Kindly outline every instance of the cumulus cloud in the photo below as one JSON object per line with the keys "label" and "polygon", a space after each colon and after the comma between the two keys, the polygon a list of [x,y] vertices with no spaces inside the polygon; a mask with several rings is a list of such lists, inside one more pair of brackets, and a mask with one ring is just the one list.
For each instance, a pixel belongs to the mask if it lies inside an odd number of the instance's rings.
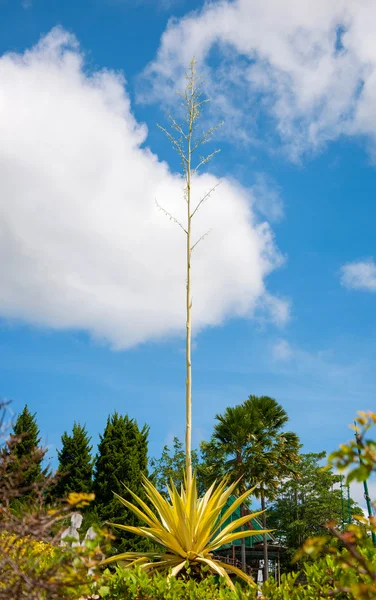
{"label": "cumulus cloud", "polygon": [[199,59],[217,111],[225,113],[228,124],[226,134],[242,139],[252,139],[255,135],[255,125],[259,111],[269,116],[268,120],[263,119],[263,135],[268,121],[271,125],[267,138],[270,143],[277,134],[295,159],[308,149],[319,149],[325,142],[343,134],[366,134],[376,142],[376,42],[374,34],[376,23],[376,3],[365,2],[314,0],[316,2],[291,0],[222,0],[208,3],[199,11],[191,12],[181,19],[171,19],[162,37],[157,56],[146,68],[142,79],[149,98],[172,101],[175,82],[180,80],[192,54]]}
{"label": "cumulus cloud", "polygon": [[[184,262],[185,235],[156,208],[155,199],[179,218],[184,219],[183,180],[146,147],[147,128],[134,119],[122,75],[107,71],[89,73],[76,39],[62,29],[55,29],[24,55],[6,54],[0,60],[0,316],[59,329],[80,329],[119,348],[125,348],[144,341],[179,334],[184,330],[184,301],[185,285]],[[269,225],[255,220],[249,192],[232,180],[224,178],[212,201],[206,203],[197,214],[194,233],[198,237],[210,227],[213,233],[194,251],[193,286],[193,307],[196,330],[221,323],[229,316],[250,316],[265,305],[274,320],[283,322],[288,316],[288,304],[266,292],[264,281],[266,276],[283,262]],[[203,174],[194,180],[195,200],[218,182],[212,174]]]}
{"label": "cumulus cloud", "polygon": [[340,276],[342,285],[348,288],[376,292],[376,265],[372,258],[364,261],[356,261],[345,264],[341,268]]}

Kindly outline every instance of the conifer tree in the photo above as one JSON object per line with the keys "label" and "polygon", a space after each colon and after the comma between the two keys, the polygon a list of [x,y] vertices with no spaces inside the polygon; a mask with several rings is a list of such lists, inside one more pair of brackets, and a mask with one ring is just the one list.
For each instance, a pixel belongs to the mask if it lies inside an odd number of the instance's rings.
{"label": "conifer tree", "polygon": [[37,482],[41,482],[45,474],[42,470],[42,461],[44,456],[44,452],[40,446],[39,429],[36,420],[36,413],[31,414],[26,404],[23,410],[18,417],[14,425],[8,446],[15,459],[13,463],[12,469],[20,471],[20,478],[19,487],[27,489]]}
{"label": "conifer tree", "polygon": [[71,436],[65,431],[61,437],[62,443],[62,449],[58,453],[59,464],[57,474],[57,483],[54,489],[54,495],[60,499],[64,498],[71,492],[81,492],[88,493],[92,491],[93,461],[91,454],[92,447],[90,443],[91,438],[89,437],[85,427],[75,422],[73,426]]}
{"label": "conifer tree", "polygon": [[30,412],[27,405],[25,405],[24,409],[19,415],[13,427],[13,436],[18,438],[15,448],[15,452],[19,458],[26,456],[30,456],[35,449],[38,448],[40,443],[39,430],[36,420],[36,413],[32,414]]}
{"label": "conifer tree", "polygon": [[[147,475],[147,465],[148,439],[149,427],[145,425],[140,430],[137,423],[127,415],[123,416],[116,412],[108,418],[104,433],[100,440],[95,466],[94,485],[96,510],[102,522],[111,521],[121,524],[134,525],[139,525],[138,520],[133,513],[127,510],[114,495],[114,491],[127,500],[134,501],[125,486],[144,499],[145,495],[142,485],[142,475]],[[117,539],[115,545],[117,550],[121,552],[129,550],[142,550],[146,543],[129,533],[116,531]]]}

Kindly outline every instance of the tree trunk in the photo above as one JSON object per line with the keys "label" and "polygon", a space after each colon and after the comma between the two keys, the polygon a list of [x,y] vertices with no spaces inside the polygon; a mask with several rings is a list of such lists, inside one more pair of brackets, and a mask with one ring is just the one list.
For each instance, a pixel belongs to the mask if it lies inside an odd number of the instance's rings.
{"label": "tree trunk", "polygon": [[[263,577],[264,581],[268,581],[268,552],[267,537],[267,533],[263,534],[263,542],[264,564],[264,570]],[[266,529],[267,525],[266,521],[265,502],[265,493],[263,489],[261,489],[261,507],[263,511],[264,511],[262,515],[263,525],[263,529]]]}
{"label": "tree trunk", "polygon": [[[242,569],[245,573],[247,571],[246,554],[246,542],[245,538],[241,538],[241,559]],[[244,505],[242,504],[240,508],[240,512],[241,516],[245,515]],[[243,524],[241,528],[243,532],[244,530],[245,532],[245,525]]]}

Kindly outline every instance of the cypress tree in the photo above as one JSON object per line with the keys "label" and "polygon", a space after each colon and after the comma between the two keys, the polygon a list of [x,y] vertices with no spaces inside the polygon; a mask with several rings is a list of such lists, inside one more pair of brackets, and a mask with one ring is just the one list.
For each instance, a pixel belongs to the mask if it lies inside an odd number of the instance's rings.
{"label": "cypress tree", "polygon": [[40,444],[39,429],[36,420],[36,413],[32,414],[30,412],[27,405],[25,405],[24,409],[19,415],[13,428],[13,434],[14,438],[18,438],[14,450],[19,459],[25,456],[30,456],[39,445]]}
{"label": "cypress tree", "polygon": [[46,470],[42,470],[42,463],[45,452],[40,446],[39,430],[36,419],[36,414],[31,414],[26,404],[24,409],[18,416],[14,425],[6,445],[2,450],[1,459],[5,466],[7,477],[11,479],[18,489],[18,499],[23,502],[29,498],[35,484],[41,485],[47,475]]}
{"label": "cypress tree", "polygon": [[[140,430],[137,422],[126,415],[122,416],[116,412],[108,418],[105,430],[100,439],[95,467],[94,486],[96,509],[101,520],[136,526],[140,524],[136,516],[122,505],[118,499],[114,497],[114,492],[130,501],[134,500],[124,486],[130,489],[141,498],[146,499],[142,485],[142,475],[147,475],[147,463],[148,439],[149,427],[145,425]],[[145,541],[131,534],[114,528],[114,533],[117,537],[115,544],[117,553],[131,550],[141,550],[145,548]]]}
{"label": "cypress tree", "polygon": [[91,438],[89,437],[85,427],[75,422],[73,426],[71,436],[65,431],[61,437],[62,443],[62,448],[58,453],[59,464],[57,474],[57,483],[54,487],[54,496],[60,499],[64,498],[71,492],[81,492],[88,493],[92,491],[93,460],[91,454],[92,447],[90,444]]}
{"label": "cypress tree", "polygon": [[31,414],[26,404],[23,410],[18,417],[13,428],[8,446],[15,459],[14,461],[13,468],[19,471],[20,479],[19,488],[28,488],[37,482],[41,482],[45,474],[42,470],[42,461],[44,456],[44,452],[40,446],[39,429],[36,420],[36,413]]}

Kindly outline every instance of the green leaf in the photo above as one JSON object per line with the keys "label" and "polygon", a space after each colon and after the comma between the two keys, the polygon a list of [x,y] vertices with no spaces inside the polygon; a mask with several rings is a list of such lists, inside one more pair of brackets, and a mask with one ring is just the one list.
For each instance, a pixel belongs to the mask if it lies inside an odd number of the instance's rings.
{"label": "green leaf", "polygon": [[104,598],[110,594],[110,589],[109,587],[104,585],[99,588],[98,593],[100,597]]}

